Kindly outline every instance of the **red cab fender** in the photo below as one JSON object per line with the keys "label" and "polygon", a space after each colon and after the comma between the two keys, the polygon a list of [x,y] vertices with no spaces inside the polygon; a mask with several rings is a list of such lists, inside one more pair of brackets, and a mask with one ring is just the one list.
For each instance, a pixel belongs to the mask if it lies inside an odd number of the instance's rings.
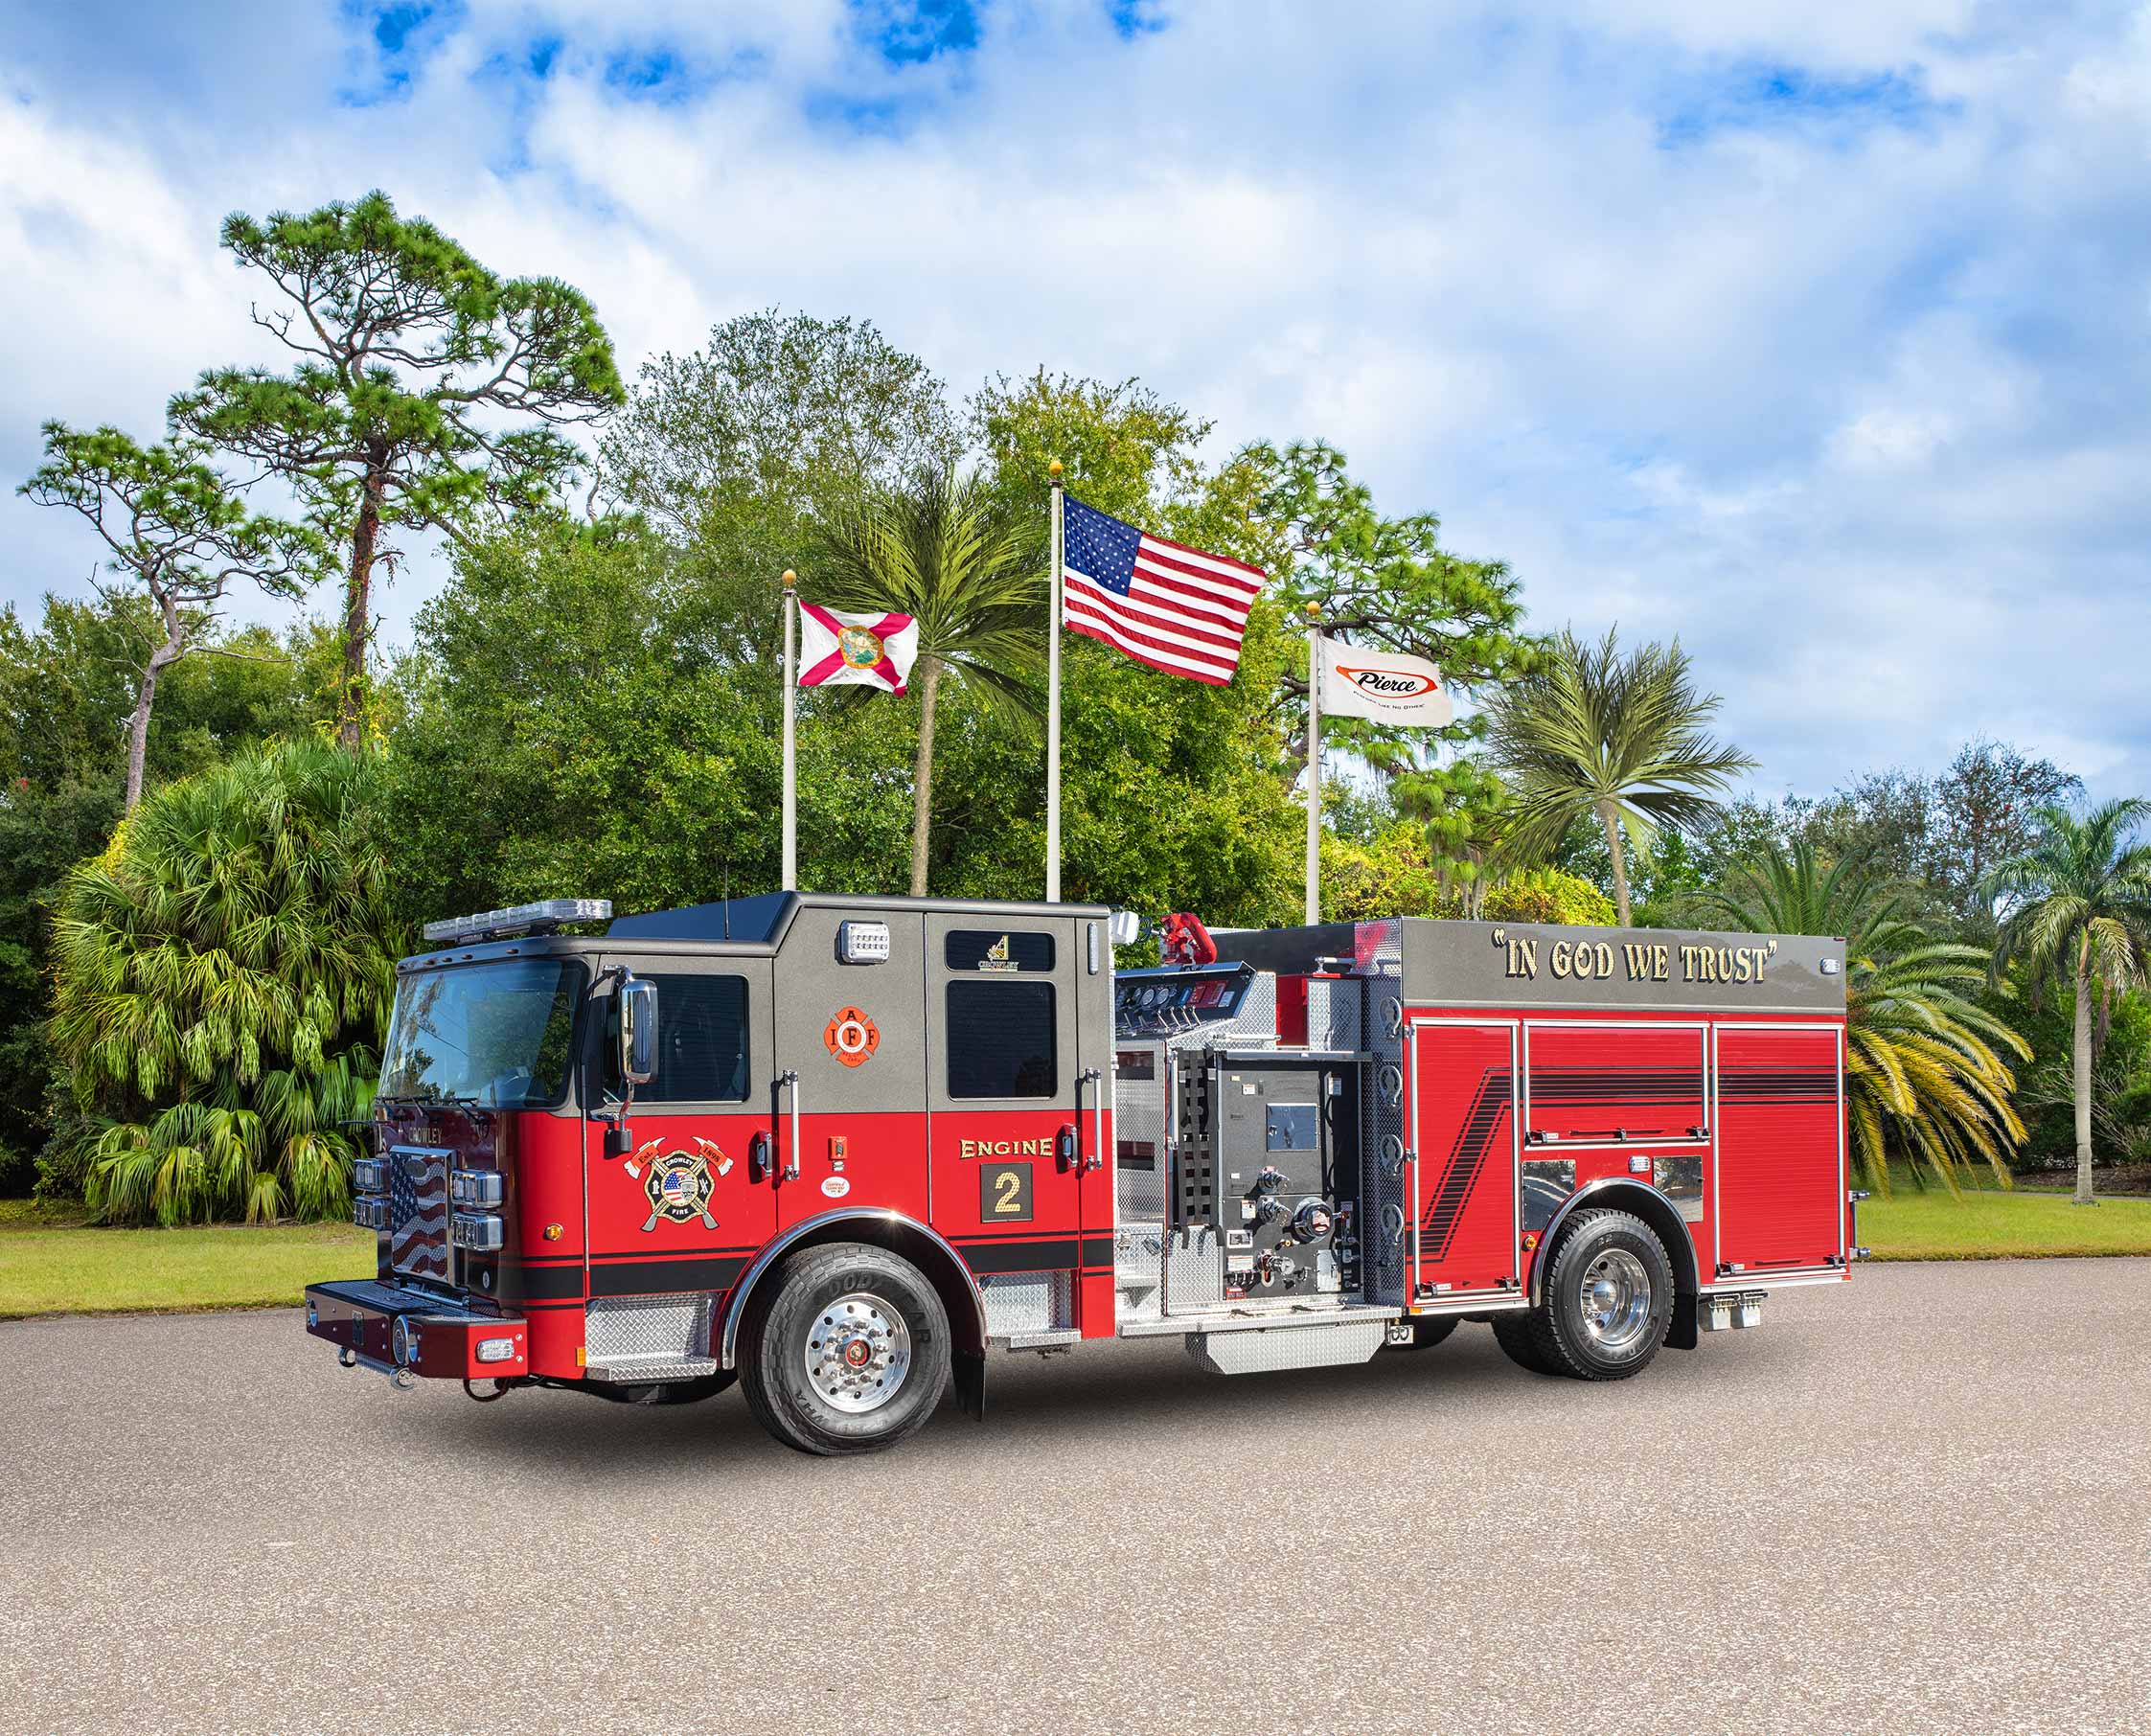
{"label": "red cab fender", "polygon": [[725,1310],[720,1341],[719,1365],[727,1371],[737,1367],[737,1338],[748,1299],[759,1282],[783,1255],[804,1245],[856,1240],[882,1246],[914,1262],[944,1299],[956,1348],[972,1356],[983,1356],[987,1330],[985,1304],[976,1280],[950,1242],[927,1225],[891,1208],[851,1207],[822,1213],[788,1227],[761,1250],[733,1289]]}

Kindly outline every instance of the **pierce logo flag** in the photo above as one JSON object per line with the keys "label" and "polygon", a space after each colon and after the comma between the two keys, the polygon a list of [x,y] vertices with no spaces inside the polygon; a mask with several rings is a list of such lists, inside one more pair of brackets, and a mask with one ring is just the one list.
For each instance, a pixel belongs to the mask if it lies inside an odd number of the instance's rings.
{"label": "pierce logo flag", "polygon": [[1354,717],[1403,727],[1443,727],[1453,720],[1453,706],[1441,682],[1437,667],[1430,661],[1402,653],[1367,648],[1317,637],[1322,669],[1320,710],[1326,716]]}

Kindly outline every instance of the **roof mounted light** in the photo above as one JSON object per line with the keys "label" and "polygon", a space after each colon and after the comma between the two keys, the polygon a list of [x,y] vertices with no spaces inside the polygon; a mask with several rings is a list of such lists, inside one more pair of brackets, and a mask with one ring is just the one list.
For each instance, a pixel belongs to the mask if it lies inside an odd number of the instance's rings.
{"label": "roof mounted light", "polygon": [[612,913],[611,902],[604,899],[553,899],[424,924],[422,932],[426,942],[458,944],[552,930],[567,923],[609,921]]}

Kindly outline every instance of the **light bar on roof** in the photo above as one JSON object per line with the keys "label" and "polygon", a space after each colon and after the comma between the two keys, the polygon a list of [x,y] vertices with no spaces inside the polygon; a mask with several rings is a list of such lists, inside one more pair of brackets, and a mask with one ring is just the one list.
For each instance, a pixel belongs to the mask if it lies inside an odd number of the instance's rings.
{"label": "light bar on roof", "polygon": [[421,932],[428,943],[463,943],[553,928],[568,923],[608,921],[613,911],[609,899],[550,899],[500,909],[426,923]]}

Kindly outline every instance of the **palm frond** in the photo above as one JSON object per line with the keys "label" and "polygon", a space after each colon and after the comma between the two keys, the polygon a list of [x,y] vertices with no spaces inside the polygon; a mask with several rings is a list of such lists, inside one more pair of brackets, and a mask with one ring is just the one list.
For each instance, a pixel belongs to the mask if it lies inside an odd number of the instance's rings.
{"label": "palm frond", "polygon": [[377,770],[367,762],[315,742],[276,746],[152,792],[131,815],[110,851],[69,878],[57,914],[52,1038],[77,1100],[104,1118],[85,1183],[92,1206],[108,1221],[174,1222],[269,1215],[337,1216],[348,1201],[349,1148],[334,1124],[368,1106],[403,937],[386,912],[372,817]]}

